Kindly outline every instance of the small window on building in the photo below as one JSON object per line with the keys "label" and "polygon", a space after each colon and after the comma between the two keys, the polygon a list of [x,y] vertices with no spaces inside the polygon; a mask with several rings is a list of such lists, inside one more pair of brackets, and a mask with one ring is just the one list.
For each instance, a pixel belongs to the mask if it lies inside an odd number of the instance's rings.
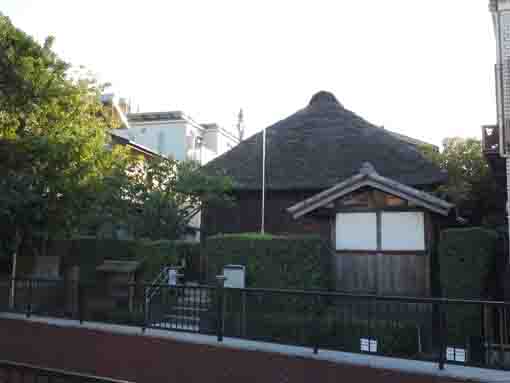
{"label": "small window on building", "polygon": [[398,251],[415,250],[425,250],[425,237],[424,212],[381,212],[381,244],[382,250],[394,250]]}
{"label": "small window on building", "polygon": [[361,212],[363,213],[339,213],[336,217],[336,250],[377,250],[377,217],[376,213]]}

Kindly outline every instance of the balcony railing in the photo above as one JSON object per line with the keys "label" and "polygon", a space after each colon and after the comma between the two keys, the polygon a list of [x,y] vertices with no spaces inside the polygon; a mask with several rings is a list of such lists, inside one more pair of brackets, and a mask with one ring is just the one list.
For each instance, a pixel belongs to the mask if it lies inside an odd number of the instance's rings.
{"label": "balcony railing", "polygon": [[499,135],[499,127],[496,125],[488,125],[482,127],[482,149],[485,154],[499,154],[499,148],[500,144]]}

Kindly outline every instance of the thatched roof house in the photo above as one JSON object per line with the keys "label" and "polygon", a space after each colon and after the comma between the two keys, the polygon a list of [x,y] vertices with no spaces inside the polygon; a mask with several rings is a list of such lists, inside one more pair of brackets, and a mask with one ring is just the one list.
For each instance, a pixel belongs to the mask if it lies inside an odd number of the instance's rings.
{"label": "thatched roof house", "polygon": [[[444,182],[447,175],[422,155],[418,147],[422,142],[375,126],[343,107],[330,92],[318,92],[306,107],[266,129],[266,199],[264,219],[266,232],[277,234],[316,233],[329,241],[332,251],[339,289],[360,292],[373,292],[395,294],[428,295],[431,291],[431,273],[432,257],[439,238],[438,233],[441,218],[449,215],[454,206],[430,194],[430,190]],[[261,226],[262,148],[263,137],[262,132],[251,137],[207,165],[207,171],[227,174],[233,179],[237,204],[230,208],[209,206],[203,211],[202,230],[206,234],[259,231]]]}

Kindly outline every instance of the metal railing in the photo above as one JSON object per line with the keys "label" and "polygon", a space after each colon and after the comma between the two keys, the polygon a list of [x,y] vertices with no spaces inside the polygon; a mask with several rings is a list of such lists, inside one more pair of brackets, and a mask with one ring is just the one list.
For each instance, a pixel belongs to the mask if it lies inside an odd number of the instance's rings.
{"label": "metal railing", "polygon": [[73,372],[36,366],[28,364],[9,361],[0,360],[0,381],[3,383],[30,382],[61,383],[130,383],[127,381],[119,380]]}
{"label": "metal railing", "polygon": [[[224,287],[222,278],[216,285],[180,284],[131,284],[117,285],[76,283],[57,281],[17,280],[16,305],[10,309],[7,304],[8,289],[0,286],[0,308],[30,315],[62,316],[83,321],[96,321],[136,326],[142,329],[151,328],[216,335],[219,342],[224,336],[310,347],[316,352],[320,349],[365,353],[436,362],[441,369],[447,363],[506,369],[510,368],[510,302],[437,298],[399,297],[319,291],[266,289],[256,288],[233,289]],[[147,292],[155,287],[158,291],[147,304]]]}
{"label": "metal railing", "polygon": [[160,289],[160,285],[164,285],[168,284],[169,273],[170,267],[164,266],[161,271],[156,277],[149,288],[146,295],[146,298],[149,302],[153,297],[153,296],[157,294]]}

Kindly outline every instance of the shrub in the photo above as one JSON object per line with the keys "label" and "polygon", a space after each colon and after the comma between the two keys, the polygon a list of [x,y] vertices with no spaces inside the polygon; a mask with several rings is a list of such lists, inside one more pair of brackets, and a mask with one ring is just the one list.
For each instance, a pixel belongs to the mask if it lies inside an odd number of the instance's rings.
{"label": "shrub", "polygon": [[205,239],[203,250],[208,262],[208,277],[212,278],[221,272],[224,265],[231,264],[244,265],[246,269],[246,287],[281,288],[310,289],[330,289],[332,280],[330,261],[330,256],[323,241],[317,236],[304,236],[286,237],[245,233],[233,235],[219,235]]}
{"label": "shrub", "polygon": [[[439,248],[440,276],[442,292],[443,296],[451,298],[465,298],[472,299],[488,297],[488,287],[494,271],[496,259],[498,235],[495,231],[477,227],[472,228],[450,229],[443,231]],[[480,307],[471,305],[447,305],[447,321],[448,343],[459,346],[467,344],[470,336],[482,336],[482,313]]]}
{"label": "shrub", "polygon": [[181,247],[177,241],[143,241],[85,238],[74,239],[54,241],[50,249],[49,255],[57,254],[63,258],[63,266],[66,267],[76,265],[80,266],[80,279],[89,282],[96,282],[98,275],[95,269],[105,260],[136,260],[143,261],[141,280],[152,281],[164,265],[177,265],[179,261],[179,250]]}
{"label": "shrub", "polygon": [[489,276],[495,266],[498,236],[495,231],[477,227],[471,228],[449,229],[442,232],[439,248],[440,277],[443,296],[453,298],[481,298],[486,296]]}

